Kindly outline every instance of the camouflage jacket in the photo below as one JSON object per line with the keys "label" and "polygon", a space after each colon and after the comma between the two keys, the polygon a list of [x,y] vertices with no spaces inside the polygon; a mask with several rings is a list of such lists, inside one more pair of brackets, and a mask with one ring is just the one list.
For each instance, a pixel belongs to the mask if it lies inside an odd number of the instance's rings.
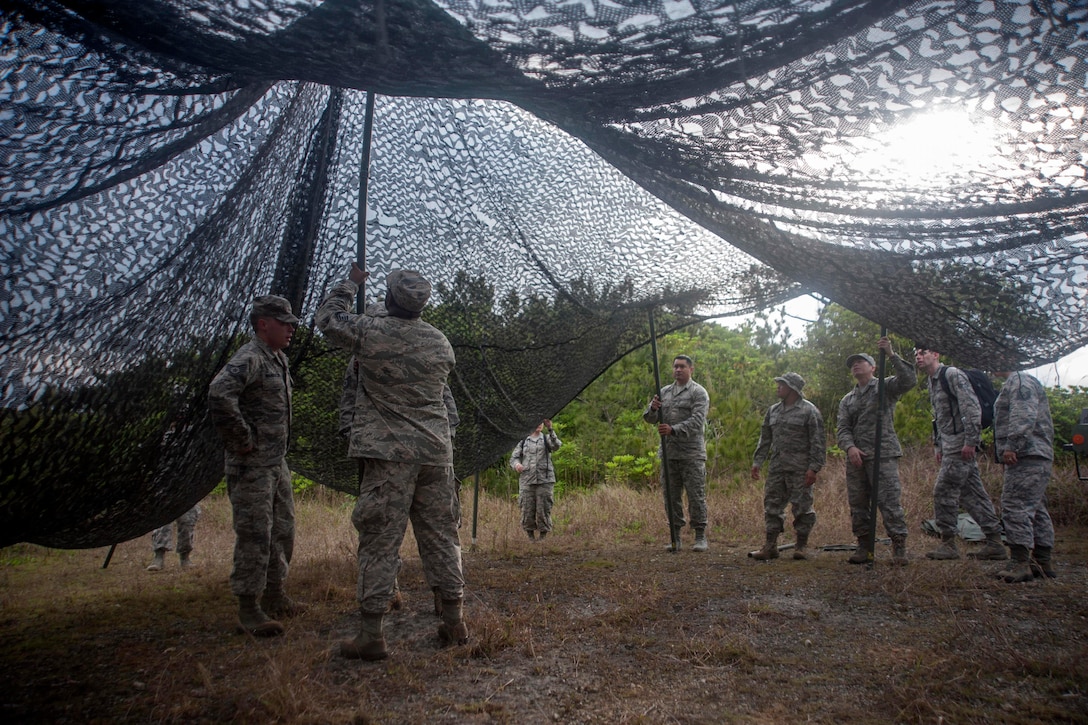
{"label": "camouflage jacket", "polygon": [[436,466],[451,466],[453,457],[449,418],[443,399],[443,388],[455,362],[453,349],[440,331],[420,319],[350,313],[358,287],[348,279],[336,284],[316,312],[316,325],[333,344],[349,351],[359,361],[358,384],[349,442],[349,456],[357,458],[368,458]]}
{"label": "camouflage jacket", "polygon": [[[957,368],[941,365],[934,376],[928,379],[929,396],[935,421],[934,444],[943,455],[957,454],[966,446],[978,447],[981,441],[981,406],[966,374]],[[941,368],[947,368],[946,380],[952,393],[956,397],[958,404],[949,398],[939,380]]]}
{"label": "camouflage jacket", "polygon": [[665,452],[670,460],[706,460],[705,429],[709,406],[709,396],[705,388],[693,380],[689,380],[685,386],[680,387],[673,383],[662,388],[660,394],[661,406],[659,411],[653,411],[648,404],[642,417],[646,422],[656,424],[660,422],[669,424],[672,428],[672,434],[662,438],[662,445],[667,447]]}
{"label": "camouflage jacket", "polygon": [[824,421],[819,410],[808,400],[801,398],[788,408],[782,401],[776,403],[767,411],[762,425],[760,437],[754,457],[754,466],[761,467],[765,461],[769,461],[771,470],[796,472],[810,470],[818,472],[826,461],[826,446]]}
{"label": "camouflage jacket", "polygon": [[[225,463],[228,467],[277,465],[286,455],[290,435],[292,382],[285,353],[274,351],[259,339],[255,338],[243,345],[217,374],[209,386],[208,405],[211,418],[226,447]],[[240,452],[251,448],[248,453]]]}
{"label": "camouflage jacket", "polygon": [[[338,431],[341,436],[346,438],[350,436],[352,424],[354,420],[356,400],[359,390],[358,362],[354,357],[350,359],[344,374],[342,391],[339,404]],[[455,436],[456,428],[459,424],[459,416],[451,388],[446,383],[443,387],[443,401],[446,407],[451,432],[451,436]]]}
{"label": "camouflage jacket", "polygon": [[[875,377],[864,387],[857,385],[840,400],[837,421],[837,444],[845,453],[852,447],[858,447],[865,456],[872,456],[875,451],[879,380]],[[914,365],[894,355],[888,359],[897,374],[884,379],[884,406],[881,431],[881,458],[899,457],[903,454],[894,427],[894,413],[897,401],[917,383],[917,376]]]}
{"label": "camouflage jacket", "polygon": [[994,428],[996,449],[999,457],[1005,451],[1015,452],[1018,457],[1032,456],[1053,460],[1054,430],[1047,395],[1041,383],[1031,375],[1017,372],[1010,375],[1000,390],[994,406],[995,410]]}
{"label": "camouflage jacket", "polygon": [[512,469],[519,462],[524,468],[519,477],[519,485],[523,486],[536,484],[555,483],[556,479],[554,467],[552,463],[550,453],[558,450],[561,446],[561,442],[553,430],[548,430],[535,437],[531,435],[523,439],[513,450],[509,462]]}

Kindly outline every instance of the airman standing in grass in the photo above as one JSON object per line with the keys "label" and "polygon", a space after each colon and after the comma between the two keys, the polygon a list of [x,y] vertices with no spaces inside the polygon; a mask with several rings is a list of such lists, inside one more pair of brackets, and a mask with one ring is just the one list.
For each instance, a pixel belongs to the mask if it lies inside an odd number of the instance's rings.
{"label": "airman standing in grass", "polygon": [[176,520],[154,530],[152,536],[153,562],[147,567],[147,571],[161,571],[165,565],[165,554],[169,551],[174,549],[174,529],[176,525],[176,548],[179,558],[179,566],[185,570],[193,565],[190,556],[193,549],[195,526],[200,515],[201,511],[199,503]]}
{"label": "airman standing in grass", "polygon": [[796,539],[793,558],[799,560],[808,559],[807,547],[810,534],[816,521],[813,500],[812,488],[826,460],[826,447],[824,421],[817,407],[803,397],[804,379],[794,371],[774,379],[777,384],[776,396],[781,400],[770,407],[764,418],[751,472],[752,480],[758,480],[763,462],[770,462],[765,486],[764,505],[766,536],[764,547],[751,555],[758,560],[778,559],[777,539],[784,529],[786,504],[791,505]]}
{"label": "airman standing in grass", "polygon": [[[981,406],[967,375],[959,369],[941,365],[939,351],[915,346],[915,361],[918,371],[926,373],[930,400],[934,418],[934,443],[939,469],[934,488],[934,514],[942,542],[938,548],[925,554],[927,558],[938,560],[954,560],[960,558],[956,543],[959,509],[961,504],[980,526],[987,540],[980,552],[969,554],[972,559],[1005,560],[1008,556],[1001,539],[1001,524],[989,495],[983,487],[976,454],[981,438]],[[942,376],[948,382],[948,393],[940,381]]]}
{"label": "airman standing in grass", "polygon": [[999,460],[1005,466],[1001,501],[1002,521],[1012,560],[1001,576],[1008,583],[1031,581],[1036,576],[1057,577],[1051,561],[1054,538],[1053,524],[1047,506],[1046,490],[1051,479],[1054,432],[1047,394],[1041,383],[1032,375],[1002,371],[993,374],[1006,380],[995,402],[994,428],[996,452]]}
{"label": "airman standing in grass", "polygon": [[[867,541],[875,522],[871,520],[871,494],[879,401],[874,359],[865,352],[849,355],[845,363],[858,384],[840,400],[837,422],[837,443],[846,454],[846,480],[852,530],[858,546],[848,560],[851,564],[866,564],[869,560]],[[908,530],[901,502],[901,486],[898,474],[898,464],[902,451],[894,426],[894,412],[898,399],[917,384],[917,375],[912,364],[896,355],[888,338],[882,336],[877,347],[886,354],[896,374],[885,379],[883,415],[881,423],[881,455],[879,467],[878,506],[893,547],[893,564],[907,565],[906,541]]]}
{"label": "airman standing in grass", "polygon": [[285,595],[284,586],[293,552],[295,529],[295,514],[290,472],[285,460],[290,435],[292,382],[284,349],[289,346],[299,319],[293,314],[290,303],[283,296],[267,295],[255,298],[249,319],[256,335],[233,355],[209,386],[208,407],[215,426],[224,442],[227,491],[231,502],[236,540],[230,582],[232,592],[239,600],[239,628],[256,636],[283,635],[283,626],[271,616],[291,616],[305,608]]}
{"label": "airman standing in grass", "polygon": [[550,419],[544,419],[534,430],[515,447],[511,454],[509,465],[519,473],[519,505],[521,513],[521,525],[530,540],[536,539],[535,532],[539,530],[539,537],[542,541],[552,529],[551,513],[554,499],[554,489],[556,481],[555,471],[550,454],[561,447],[561,442],[555,433]]}
{"label": "airman standing in grass", "polygon": [[[708,521],[705,466],[706,461],[705,429],[710,397],[704,387],[692,380],[694,364],[691,358],[685,355],[677,355],[673,362],[674,383],[663,387],[658,395],[654,396],[643,415],[645,422],[656,424],[661,438],[661,458],[666,466],[669,484],[665,504],[672,513],[669,550],[676,551],[680,550],[680,530],[684,527],[683,496],[687,492],[690,524],[696,534],[692,550],[700,552],[709,550],[706,531]],[[663,470],[662,483],[664,492],[666,476]]]}
{"label": "airman standing in grass", "polygon": [[399,552],[409,519],[417,539],[424,570],[429,571],[441,595],[442,619],[438,632],[441,642],[467,644],[468,630],[463,618],[464,581],[456,523],[451,511],[453,450],[449,416],[442,392],[455,362],[453,350],[443,333],[419,318],[431,295],[431,283],[414,270],[393,270],[386,278],[385,316],[350,313],[360,285],[369,275],[353,263],[347,280],[337,283],[317,311],[316,324],[332,344],[345,348],[359,363],[359,389],[351,422],[349,455],[363,460],[360,490],[351,520],[359,534],[357,595],[362,622],[357,637],[341,643],[340,655],[353,659],[380,660],[389,656],[383,629],[383,618],[393,593],[400,562]]}

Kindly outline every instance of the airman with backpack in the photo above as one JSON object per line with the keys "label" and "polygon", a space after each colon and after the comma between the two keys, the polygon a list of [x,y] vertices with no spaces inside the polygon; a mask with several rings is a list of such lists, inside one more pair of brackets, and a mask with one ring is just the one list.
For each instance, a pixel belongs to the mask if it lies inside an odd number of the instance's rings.
{"label": "airman with backpack", "polygon": [[986,536],[986,541],[981,550],[968,555],[972,558],[988,560],[1006,560],[1008,556],[1001,537],[1001,524],[991,500],[982,483],[977,458],[983,427],[983,409],[971,379],[965,371],[941,364],[938,351],[919,346],[915,348],[915,362],[919,372],[925,373],[934,417],[934,443],[940,467],[934,489],[934,514],[942,542],[938,548],[926,554],[927,558],[939,560],[960,559],[956,542],[958,513],[961,506],[974,518]]}

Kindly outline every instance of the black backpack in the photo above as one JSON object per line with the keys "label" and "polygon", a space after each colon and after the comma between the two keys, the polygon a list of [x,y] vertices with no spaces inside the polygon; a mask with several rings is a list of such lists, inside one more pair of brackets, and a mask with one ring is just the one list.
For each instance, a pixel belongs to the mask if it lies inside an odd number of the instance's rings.
{"label": "black backpack", "polygon": [[[969,380],[981,407],[981,430],[992,427],[994,418],[994,404],[998,394],[989,377],[984,371],[977,369],[963,369]],[[939,373],[939,381],[946,395],[958,406],[958,399],[952,392],[946,378],[947,367],[942,367]],[[953,429],[955,429],[955,411],[953,411]]]}

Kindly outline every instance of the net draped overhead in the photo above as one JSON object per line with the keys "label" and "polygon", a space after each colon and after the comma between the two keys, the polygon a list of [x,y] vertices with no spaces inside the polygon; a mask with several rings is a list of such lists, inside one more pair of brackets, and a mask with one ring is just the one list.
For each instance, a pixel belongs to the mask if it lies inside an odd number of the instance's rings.
{"label": "net draped overhead", "polygon": [[[544,416],[554,414],[615,360],[648,340],[647,309],[654,308],[665,329],[705,317],[752,311],[812,291],[969,364],[992,369],[1041,365],[1087,343],[1088,242],[1088,11],[1080,2],[834,0],[437,2],[336,0],[127,0],[75,2],[8,0],[0,15],[0,546],[24,540],[62,548],[99,546],[135,537],[182,514],[221,479],[221,449],[204,413],[207,384],[247,331],[251,298],[269,292],[289,297],[307,328],[324,293],[357,254],[367,91],[375,95],[365,223],[366,303],[381,299],[390,268],[418,268],[436,284],[428,319],[449,336],[459,359],[452,386],[463,419],[456,438],[456,468],[462,477],[489,465]],[[343,358],[304,328],[289,351],[297,386],[291,468],[348,492],[356,474],[335,431]],[[934,131],[894,153],[895,135],[926,119],[939,119]],[[914,162],[934,150],[943,156],[920,172]]]}

